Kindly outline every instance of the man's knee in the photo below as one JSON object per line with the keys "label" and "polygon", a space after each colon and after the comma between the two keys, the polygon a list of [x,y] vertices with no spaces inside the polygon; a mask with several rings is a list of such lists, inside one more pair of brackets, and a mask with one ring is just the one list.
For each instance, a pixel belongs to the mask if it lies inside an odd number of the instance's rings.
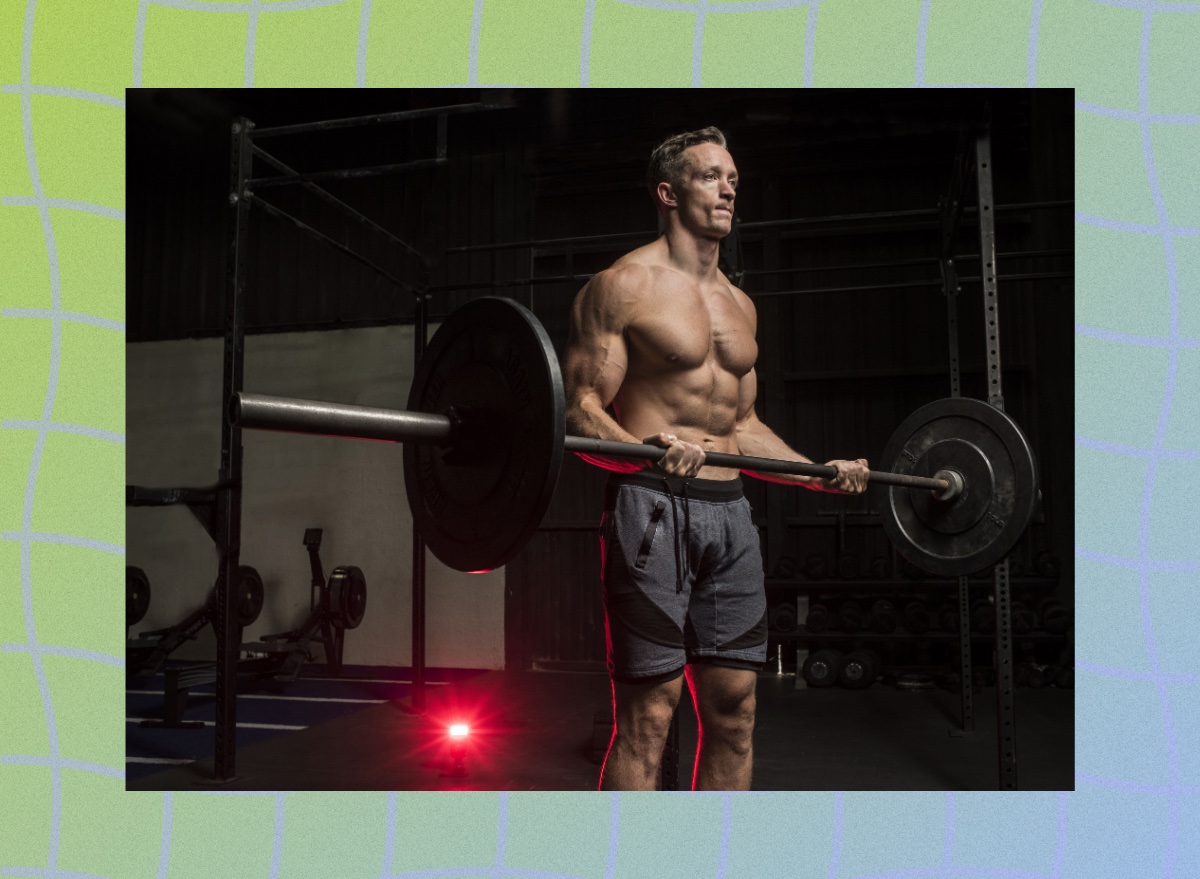
{"label": "man's knee", "polygon": [[755,727],[755,698],[752,694],[734,704],[730,702],[724,711],[709,712],[701,721],[701,731],[703,736],[716,738],[731,751],[738,754],[749,754],[752,749],[753,732]]}
{"label": "man's knee", "polygon": [[660,751],[666,739],[679,698],[681,683],[677,680],[650,687],[617,684],[614,688],[615,710],[615,731],[619,740],[630,749],[645,753]]}
{"label": "man's knee", "polygon": [[714,667],[697,669],[693,678],[702,736],[716,738],[737,752],[749,752],[755,724],[756,701],[755,690],[757,676],[752,672]]}
{"label": "man's knee", "polygon": [[669,731],[672,714],[655,707],[623,716],[618,716],[616,723],[616,734],[630,749],[642,753],[656,753],[662,749]]}

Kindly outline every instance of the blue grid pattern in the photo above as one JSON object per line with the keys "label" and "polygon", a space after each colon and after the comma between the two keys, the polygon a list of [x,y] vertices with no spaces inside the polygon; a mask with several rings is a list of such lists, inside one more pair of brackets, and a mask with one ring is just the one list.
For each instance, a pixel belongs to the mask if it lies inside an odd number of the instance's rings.
{"label": "blue grid pattern", "polygon": [[[1086,0],[1093,5],[1139,14],[1137,109],[1076,101],[1077,119],[1095,117],[1136,127],[1142,167],[1127,170],[1124,180],[1149,189],[1153,222],[1077,211],[1077,225],[1160,243],[1165,274],[1165,335],[1128,332],[1115,325],[1075,325],[1085,373],[1114,352],[1154,357],[1155,367],[1128,376],[1140,395],[1153,395],[1154,415],[1143,443],[1079,433],[1074,444],[1086,456],[1078,476],[1099,481],[1113,465],[1137,465],[1134,551],[1113,552],[1092,537],[1124,501],[1111,493],[1097,509],[1083,509],[1076,557],[1081,569],[1080,601],[1105,613],[1113,601],[1136,594],[1143,657],[1114,663],[1101,635],[1077,663],[1083,729],[1095,728],[1080,751],[1076,793],[1007,795],[1003,807],[988,794],[905,795],[903,803],[924,816],[936,815],[941,838],[898,843],[889,857],[901,861],[909,851],[924,859],[917,865],[884,869],[865,866],[863,820],[873,816],[880,826],[895,818],[872,793],[777,797],[753,794],[669,795],[660,798],[669,813],[675,803],[715,797],[720,805],[715,824],[694,829],[697,839],[716,839],[715,877],[779,874],[795,862],[772,853],[779,840],[760,840],[751,829],[781,809],[823,817],[830,822],[821,857],[829,879],[901,879],[907,877],[1059,879],[1070,876],[1132,875],[1174,878],[1200,874],[1200,851],[1186,826],[1196,826],[1200,770],[1193,750],[1200,729],[1195,647],[1170,633],[1169,610],[1156,604],[1158,593],[1174,588],[1194,607],[1194,582],[1200,563],[1194,538],[1168,557],[1156,551],[1154,523],[1163,503],[1175,503],[1165,514],[1184,518],[1191,508],[1166,488],[1181,474],[1194,481],[1198,452],[1195,375],[1186,372],[1200,340],[1180,332],[1188,304],[1195,308],[1196,290],[1181,281],[1180,245],[1200,235],[1200,227],[1171,221],[1180,209],[1164,194],[1154,136],[1163,128],[1196,126],[1200,115],[1153,112],[1150,99],[1152,28],[1200,12],[1198,3],[1127,0]],[[0,643],[0,652],[29,656],[48,740],[49,755],[1,753],[0,764],[50,770],[49,845],[45,867],[0,864],[0,875],[48,877],[100,875],[60,867],[65,776],[72,772],[119,781],[123,769],[63,756],[58,715],[46,671],[47,657],[123,669],[121,656],[40,642],[34,615],[31,555],[37,543],[67,544],[88,551],[124,556],[124,547],[91,537],[34,531],[35,490],[50,434],[70,433],[101,443],[124,443],[121,434],[54,420],[63,323],[79,323],[106,332],[125,332],[122,321],[61,309],[59,266],[52,210],[81,211],[123,223],[122,210],[45,194],[39,173],[31,101],[34,96],[80,100],[123,111],[120,97],[31,81],[31,52],[37,0],[28,0],[24,14],[20,83],[2,85],[0,93],[19,96],[25,157],[33,196],[0,194],[1,208],[36,208],[44,237],[51,304],[48,309],[0,308],[0,328],[12,320],[49,321],[49,373],[41,419],[0,421],[0,430],[34,432],[33,452],[27,463],[21,529],[0,536],[19,547],[25,641]],[[492,823],[473,829],[495,836],[495,857],[489,866],[395,870],[405,799],[392,792],[386,796],[385,834],[375,876],[398,877],[631,875],[622,869],[622,808],[639,798],[610,794],[608,826],[592,829],[607,840],[604,862],[574,874],[507,865],[507,854],[526,799],[501,792]],[[694,16],[691,83],[699,86],[705,24],[712,16],[807,6],[803,85],[812,86],[820,8],[838,0],[709,3],[704,0],[618,0],[621,4]],[[139,0],[135,30],[132,85],[141,86],[146,19],[151,5],[247,16],[244,84],[254,84],[258,22],[264,14],[296,13],[351,0],[294,0],[215,3],[198,0]],[[285,793],[162,794],[157,875],[163,879],[181,866],[172,860],[177,808],[184,802],[218,796],[251,797],[272,804],[268,876],[282,876],[288,814]],[[999,866],[1020,852],[988,848],[993,823],[1006,816],[1051,814],[1055,820],[1031,867]],[[1025,82],[1037,86],[1042,22],[1055,4],[1032,0],[1029,19]],[[926,79],[926,46],[931,21],[939,14],[931,0],[920,0],[914,86],[939,87]],[[361,0],[356,65],[358,85],[365,85],[371,15],[385,1]],[[596,0],[585,0],[578,84],[589,85]],[[473,0],[467,85],[478,85],[479,49],[485,0]],[[635,853],[658,873],[669,873],[675,844]],[[1085,206],[1096,182],[1082,179],[1079,200]],[[591,799],[562,795],[563,809]],[[1107,390],[1098,383],[1080,389],[1097,397]],[[1117,741],[1111,754],[1098,747],[1100,738]],[[1137,310],[1136,295],[1115,309]],[[1123,751],[1143,752],[1122,766]],[[547,849],[573,840],[547,840]]]}
{"label": "blue grid pattern", "polygon": [[[1143,743],[1156,772],[1165,761],[1166,783],[1152,783],[1097,770],[1084,759],[1077,773],[1078,789],[1101,788],[1165,801],[1165,812],[1157,815],[1163,822],[1158,842],[1164,849],[1160,876],[1186,875],[1179,868],[1183,799],[1196,796],[1197,787],[1182,783],[1177,714],[1183,706],[1170,692],[1173,685],[1195,685],[1196,675],[1177,675],[1166,672],[1163,661],[1178,645],[1165,644],[1156,633],[1156,619],[1151,607],[1152,579],[1159,572],[1195,572],[1200,566],[1195,560],[1158,560],[1151,555],[1151,522],[1160,470],[1170,473],[1173,462],[1197,460],[1195,449],[1167,449],[1166,437],[1173,418],[1188,417],[1180,408],[1180,351],[1196,347],[1197,341],[1180,337],[1180,294],[1176,240],[1197,235],[1197,228],[1172,225],[1161,187],[1153,137],[1154,125],[1198,125],[1200,116],[1153,113],[1150,104],[1150,63],[1152,22],[1156,13],[1194,13],[1200,10],[1196,4],[1135,3],[1106,0],[1104,4],[1142,11],[1139,48],[1138,107],[1134,112],[1076,101],[1076,111],[1138,125],[1145,177],[1153,201],[1156,223],[1134,223],[1077,212],[1076,222],[1128,234],[1160,238],[1167,279],[1167,312],[1169,335],[1157,338],[1127,334],[1112,329],[1077,325],[1077,335],[1118,346],[1150,349],[1165,355],[1165,372],[1152,439],[1148,447],[1133,447],[1083,435],[1076,436],[1076,446],[1145,465],[1138,504],[1137,555],[1123,558],[1095,550],[1084,540],[1075,552],[1078,560],[1097,563],[1094,572],[1098,579],[1108,581],[1105,568],[1136,573],[1139,618],[1149,670],[1113,668],[1081,653],[1076,669],[1081,672],[1080,693],[1086,697],[1105,681],[1136,684],[1135,691],[1151,687],[1154,698],[1144,702],[1138,692],[1135,703],[1140,709],[1157,710],[1163,737]],[[1142,742],[1129,735],[1122,740],[1126,749]],[[1134,718],[1118,716],[1122,728]]]}
{"label": "blue grid pattern", "polygon": [[35,86],[31,81],[32,34],[36,4],[31,2],[26,9],[21,59],[21,82],[3,86],[3,93],[20,95],[22,138],[32,196],[5,196],[0,199],[0,207],[36,207],[43,234],[49,270],[50,309],[0,308],[0,322],[27,319],[47,320],[50,327],[49,366],[41,420],[0,419],[0,430],[35,431],[34,450],[27,466],[21,531],[0,533],[0,539],[20,544],[20,577],[25,643],[0,643],[0,652],[29,655],[38,690],[49,747],[49,756],[2,753],[0,761],[2,765],[47,767],[50,772],[51,800],[48,864],[46,869],[0,868],[0,875],[56,876],[63,809],[63,771],[78,771],[118,780],[124,779],[124,769],[62,756],[58,718],[43,657],[52,656],[124,669],[124,657],[39,642],[33,604],[31,560],[34,543],[55,543],[124,556],[124,547],[78,535],[37,532],[33,526],[36,489],[50,433],[70,433],[101,442],[124,444],[124,435],[54,420],[64,322],[80,323],[106,331],[125,332],[123,323],[92,315],[64,311],[61,307],[60,272],[52,209],[83,211],[123,222],[124,213],[114,208],[46,196],[35,149],[32,97],[37,95],[92,102],[123,110],[124,101],[108,96],[69,88]]}

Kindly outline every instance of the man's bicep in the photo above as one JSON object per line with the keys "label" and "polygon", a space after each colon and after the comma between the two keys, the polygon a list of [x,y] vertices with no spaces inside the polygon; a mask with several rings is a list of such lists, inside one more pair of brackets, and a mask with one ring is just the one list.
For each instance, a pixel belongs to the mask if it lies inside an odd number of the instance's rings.
{"label": "man's bicep", "polygon": [[569,349],[565,365],[565,380],[568,406],[579,405],[587,399],[597,403],[600,408],[605,408],[613,401],[624,379],[626,364],[623,338],[619,335],[606,334],[602,337],[594,337],[576,344]]}
{"label": "man's bicep", "polygon": [[564,361],[568,405],[577,405],[585,398],[591,398],[604,408],[612,402],[624,378],[627,365],[627,353],[621,316],[607,301],[609,291],[605,289],[603,280],[597,276],[580,294],[573,308],[567,352]]}

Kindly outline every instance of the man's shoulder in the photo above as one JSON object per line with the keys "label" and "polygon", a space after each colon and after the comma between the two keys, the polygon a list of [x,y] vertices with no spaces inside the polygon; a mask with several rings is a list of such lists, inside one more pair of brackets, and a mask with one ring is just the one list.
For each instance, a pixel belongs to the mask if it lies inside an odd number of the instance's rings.
{"label": "man's shoulder", "polygon": [[732,293],[733,297],[742,308],[751,312],[755,312],[755,307],[752,298],[739,287],[730,281],[726,281],[728,287]]}
{"label": "man's shoulder", "polygon": [[735,305],[745,315],[753,330],[757,325],[757,311],[752,298],[739,287],[723,275],[720,275],[720,285]]}
{"label": "man's shoulder", "polygon": [[649,261],[628,255],[618,260],[609,267],[597,273],[588,285],[590,291],[599,295],[616,295],[627,297],[639,295],[653,288],[655,280],[662,270]]}

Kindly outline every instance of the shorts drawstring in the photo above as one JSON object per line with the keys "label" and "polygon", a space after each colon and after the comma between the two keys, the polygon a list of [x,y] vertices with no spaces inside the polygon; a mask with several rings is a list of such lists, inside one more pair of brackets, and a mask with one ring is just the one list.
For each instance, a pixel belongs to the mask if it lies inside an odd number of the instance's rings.
{"label": "shorts drawstring", "polygon": [[688,485],[685,481],[683,488],[684,514],[685,521],[684,534],[684,547],[685,573],[690,573],[691,569],[690,556],[691,543],[690,536],[690,510],[688,492]]}
{"label": "shorts drawstring", "polygon": [[674,545],[677,580],[677,593],[681,593],[683,589],[683,576],[690,572],[690,512],[687,482],[683,483],[682,494],[684,517],[684,539],[681,565],[681,554],[678,515],[675,502],[676,498],[668,478],[663,478],[662,482],[671,501],[674,536]]}

